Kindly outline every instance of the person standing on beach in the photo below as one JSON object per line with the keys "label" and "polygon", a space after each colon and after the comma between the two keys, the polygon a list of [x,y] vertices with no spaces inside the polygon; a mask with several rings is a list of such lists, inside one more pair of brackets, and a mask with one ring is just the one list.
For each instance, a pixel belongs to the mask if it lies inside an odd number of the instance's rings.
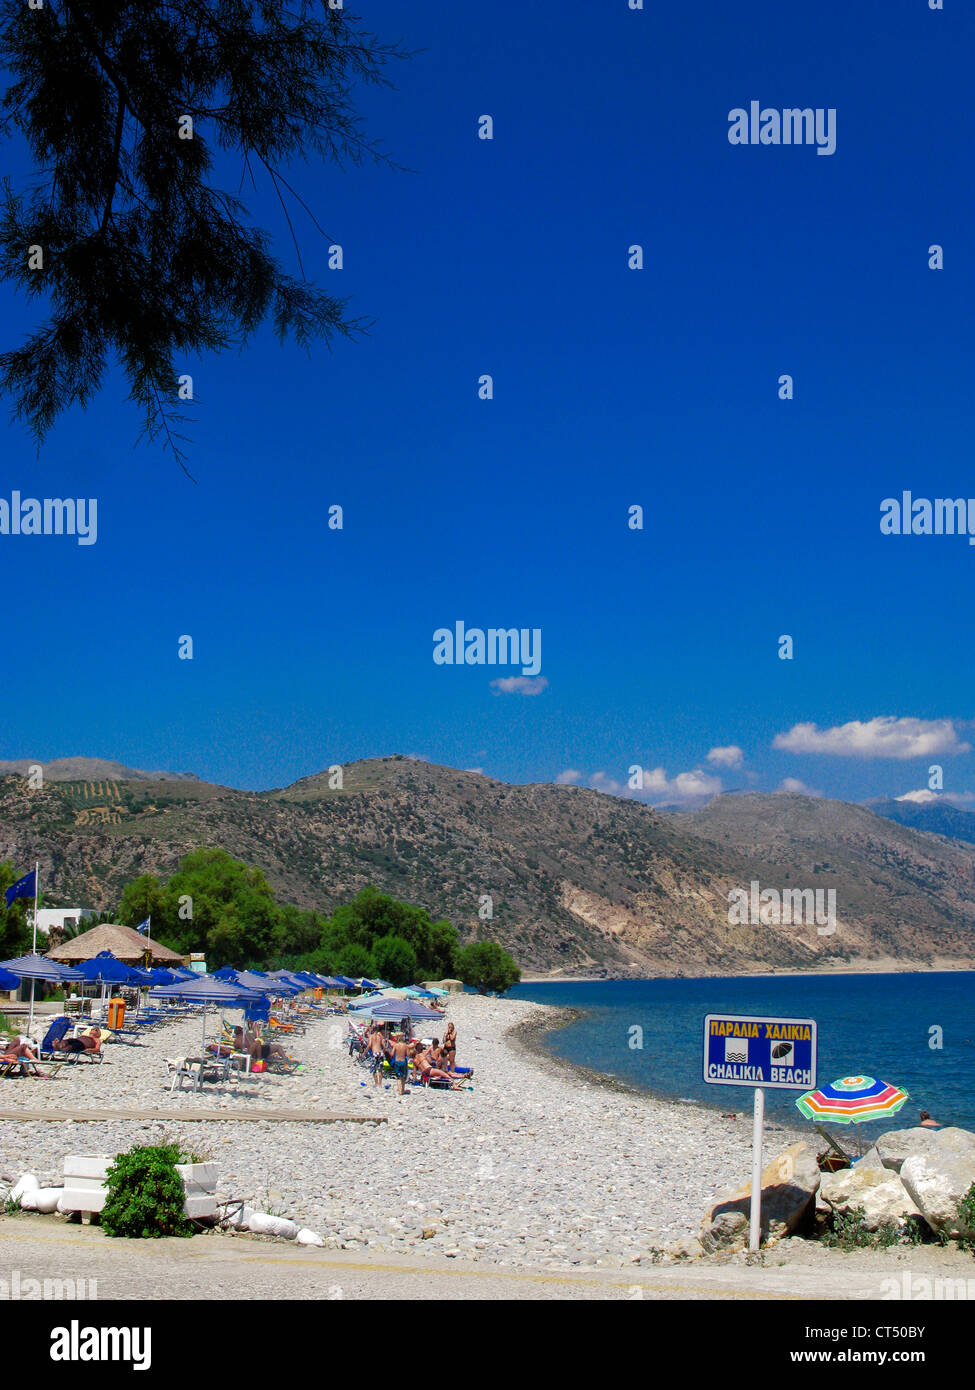
{"label": "person standing on beach", "polygon": [[409,1048],[404,1034],[400,1033],[394,1035],[391,1057],[391,1068],[397,1082],[398,1092],[400,1096],[404,1095],[408,1066],[408,1052]]}
{"label": "person standing on beach", "polygon": [[386,1057],[386,1044],[382,1026],[375,1021],[369,1035],[368,1050],[372,1060],[371,1063],[374,1085],[381,1086],[382,1064]]}
{"label": "person standing on beach", "polygon": [[456,1058],[457,1038],[454,1022],[448,1022],[445,1032],[442,1049],[447,1071],[453,1072]]}

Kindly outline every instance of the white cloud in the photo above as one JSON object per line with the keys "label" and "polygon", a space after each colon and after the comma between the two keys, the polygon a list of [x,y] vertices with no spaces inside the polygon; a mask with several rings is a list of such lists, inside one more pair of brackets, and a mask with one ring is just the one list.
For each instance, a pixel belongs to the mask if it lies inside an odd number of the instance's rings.
{"label": "white cloud", "polygon": [[707,761],[715,765],[731,769],[741,768],[744,758],[743,750],[734,744],[727,746],[718,746],[711,749],[707,755]]}
{"label": "white cloud", "polygon": [[794,753],[819,754],[853,757],[903,759],[970,752],[970,744],[959,741],[956,725],[951,719],[925,720],[909,717],[882,716],[866,721],[851,721],[843,725],[822,729],[812,722],[794,725],[788,732],[776,734],[772,747]]}
{"label": "white cloud", "polygon": [[541,694],[548,686],[548,679],[540,676],[536,677],[513,676],[495,679],[490,684],[495,694],[519,694],[527,696],[533,696]]}
{"label": "white cloud", "polygon": [[926,804],[942,801],[957,805],[966,805],[975,801],[975,793],[951,793],[947,792],[937,793],[924,787],[893,798],[898,801]]}
{"label": "white cloud", "polygon": [[709,799],[723,791],[723,784],[721,778],[702,769],[677,774],[672,780],[668,778],[664,769],[659,767],[650,771],[644,771],[642,793],[634,793],[653,804],[676,803],[684,804]]}
{"label": "white cloud", "polygon": [[[673,778],[668,778],[663,768],[643,771],[643,787],[639,789],[631,788],[628,782],[620,781],[600,769],[587,777],[584,785],[605,794],[636,800],[650,804],[689,805],[709,800],[723,790],[722,779],[702,769],[681,773]],[[566,769],[554,779],[558,785],[581,785],[584,774],[575,769]]]}
{"label": "white cloud", "polygon": [[782,793],[815,797],[823,797],[823,791],[809,787],[801,779],[789,777],[784,779],[777,790]]}

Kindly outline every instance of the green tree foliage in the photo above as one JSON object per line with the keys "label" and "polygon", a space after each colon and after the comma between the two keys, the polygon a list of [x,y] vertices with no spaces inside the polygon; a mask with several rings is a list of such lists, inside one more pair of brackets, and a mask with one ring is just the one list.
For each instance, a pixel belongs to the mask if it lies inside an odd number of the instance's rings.
{"label": "green tree foliage", "polygon": [[379,938],[372,950],[377,975],[395,985],[406,985],[415,983],[417,976],[417,957],[415,951],[409,942],[398,936],[389,935]]}
{"label": "green tree foliage", "polygon": [[33,910],[33,899],[17,899],[7,908],[4,896],[6,889],[23,876],[23,871],[19,871],[11,861],[4,861],[0,866],[0,959],[11,959],[30,951],[32,932],[27,923],[27,909]]}
{"label": "green tree foliage", "polygon": [[457,973],[464,984],[477,989],[481,994],[490,992],[503,993],[521,979],[521,972],[508,952],[495,942],[476,942],[463,948],[457,956]]}
{"label": "green tree foliage", "polygon": [[[0,132],[22,136],[34,163],[34,178],[23,193],[6,183],[0,209],[0,274],[50,307],[50,317],[19,347],[0,356],[0,382],[39,441],[67,406],[87,403],[101,385],[110,355],[119,360],[150,439],[161,435],[182,463],[177,377],[188,357],[244,343],[267,318],[281,340],[290,335],[302,346],[362,332],[362,321],[347,318],[345,304],[304,279],[290,277],[271,253],[268,233],[250,224],[242,193],[246,178],[256,193],[258,178],[275,194],[295,239],[289,204],[315,217],[281,170],[312,156],[342,164],[387,158],[364,134],[352,97],[359,83],[391,85],[384,68],[404,51],[358,29],[354,18],[323,0],[178,0],[157,6],[140,0],[55,0],[33,9],[23,0],[1,0],[0,63],[14,79],[3,96]],[[214,171],[218,154],[221,170],[241,183],[236,195],[219,188]],[[30,247],[43,249],[43,268],[30,268]]]}
{"label": "green tree foliage", "polygon": [[341,948],[333,958],[335,962],[335,973],[351,978],[373,978],[377,973],[374,958],[367,948],[358,943],[351,943]]}
{"label": "green tree foliage", "polygon": [[182,954],[204,951],[209,969],[278,966],[353,977],[381,977],[399,985],[454,974],[459,942],[456,930],[445,920],[433,920],[425,910],[399,901],[370,887],[361,891],[352,902],[342,905],[329,917],[291,905],[278,905],[263,874],[219,849],[200,849],[185,856],[174,875],[164,884],[152,874],[142,874],[124,888],[117,920],[134,927],[151,914],[153,937]]}
{"label": "green tree foliage", "polygon": [[152,903],[152,936],[183,955],[196,950],[205,952],[209,969],[230,965],[236,968],[263,963],[281,950],[281,914],[263,873],[238,861],[221,849],[200,849],[184,857],[177,871],[164,887],[150,875],[144,875],[126,888],[120,909],[120,921],[133,927],[146,917],[146,903]]}
{"label": "green tree foliage", "polygon": [[[362,889],[352,902],[339,907],[328,921],[323,932],[321,944],[326,954],[333,953],[334,969],[343,974],[352,973],[342,969],[337,957],[347,945],[357,944],[374,954],[377,942],[387,937],[395,937],[411,948],[415,957],[415,978],[441,978],[453,972],[459,941],[456,930],[445,920],[434,921],[424,909],[401,902],[373,887]],[[377,962],[374,969],[385,978],[393,978],[381,969]],[[369,970],[359,972],[369,976]]]}

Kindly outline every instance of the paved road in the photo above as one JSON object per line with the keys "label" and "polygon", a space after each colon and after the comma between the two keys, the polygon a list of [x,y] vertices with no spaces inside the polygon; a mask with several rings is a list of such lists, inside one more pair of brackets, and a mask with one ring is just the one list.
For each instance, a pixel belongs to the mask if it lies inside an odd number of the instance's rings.
{"label": "paved road", "polygon": [[221,1235],[139,1242],[108,1240],[99,1229],[40,1217],[0,1217],[0,1278],[9,1284],[15,1270],[20,1278],[96,1280],[99,1298],[405,1299],[419,1296],[459,1300],[563,1300],[692,1299],[751,1300],[863,1299],[880,1297],[882,1280],[909,1267],[914,1273],[955,1274],[940,1252],[911,1252],[909,1265],[898,1252],[869,1252],[846,1257],[832,1251],[829,1258],[751,1266],[698,1262],[686,1265],[577,1273],[501,1269],[433,1255],[364,1257],[361,1252],[303,1249],[284,1243]]}

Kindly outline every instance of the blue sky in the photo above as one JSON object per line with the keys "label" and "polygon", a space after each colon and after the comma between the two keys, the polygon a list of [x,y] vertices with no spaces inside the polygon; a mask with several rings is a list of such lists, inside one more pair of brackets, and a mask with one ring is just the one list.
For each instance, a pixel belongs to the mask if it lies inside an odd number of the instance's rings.
{"label": "blue sky", "polygon": [[[377,321],[368,340],[306,355],[262,332],[242,353],[187,362],[197,394],[189,480],[158,446],[133,448],[140,424],[117,371],[89,410],[65,416],[38,455],[21,424],[5,424],[1,495],[97,497],[98,541],[0,535],[0,564],[8,640],[0,757],[106,756],[254,789],[283,784],[333,763],[399,751],[513,780],[624,784],[630,765],[665,771],[658,800],[717,785],[775,790],[787,779],[851,801],[923,788],[935,762],[952,796],[975,791],[968,623],[975,553],[961,537],[880,535],[880,501],[906,490],[927,498],[975,495],[970,473],[973,251],[968,183],[973,15],[954,0],[938,13],[921,0],[742,6],[574,1],[407,7],[385,0],[363,7],[369,28],[422,52],[397,69],[398,91],[362,93],[368,127],[409,171],[300,166],[292,177],[346,257],[342,272],[327,270],[327,245],[298,212],[305,269]],[[541,628],[543,689],[533,695],[491,687],[511,669],[433,664],[433,632],[462,618],[469,627]],[[765,107],[836,108],[837,149],[730,145],[728,112],[755,99]],[[298,268],[274,194],[264,185],[250,203],[291,270]],[[40,317],[1,289],[5,347]],[[928,269],[929,244],[944,245],[945,270]],[[794,376],[795,400],[778,400],[780,374]],[[476,139],[480,115],[494,116],[494,140]],[[627,269],[629,245],[643,245],[644,270]],[[494,400],[477,399],[480,374],[494,377]],[[329,505],[344,507],[344,530],[328,530]],[[798,724],[842,732],[801,734],[772,746]],[[795,659],[778,659],[779,635],[794,637]],[[644,530],[627,528],[630,505],[644,507]],[[182,634],[194,639],[193,661],[176,656]]]}

